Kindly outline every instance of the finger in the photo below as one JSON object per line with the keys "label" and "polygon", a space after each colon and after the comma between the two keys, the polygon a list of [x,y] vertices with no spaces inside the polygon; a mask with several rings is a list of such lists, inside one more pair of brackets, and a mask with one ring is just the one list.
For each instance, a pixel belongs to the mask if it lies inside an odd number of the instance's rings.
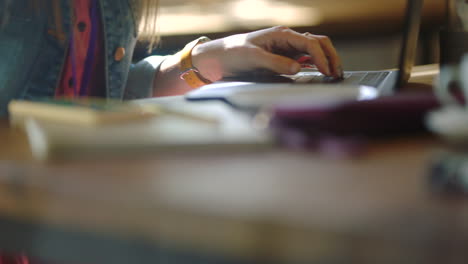
{"label": "finger", "polygon": [[331,68],[333,72],[332,74],[337,77],[343,77],[343,71],[342,67],[341,60],[332,42],[329,37],[321,35],[314,35],[307,32],[305,35],[306,36],[310,38],[314,38],[318,39],[325,53],[329,58],[330,68]]}
{"label": "finger", "polygon": [[268,50],[280,50],[284,53],[296,52],[309,54],[312,58],[314,63],[319,71],[326,75],[330,76],[332,71],[330,65],[328,57],[317,38],[311,38],[283,26],[277,26],[266,30],[258,31],[254,34],[250,35],[253,43]]}
{"label": "finger", "polygon": [[[305,50],[312,58],[313,63],[316,65],[319,71],[328,76],[332,74],[329,61],[320,43],[317,39],[308,39],[305,44]],[[304,40],[299,40],[302,41]]]}
{"label": "finger", "polygon": [[260,48],[258,48],[257,53],[254,59],[256,63],[256,66],[260,68],[264,68],[275,72],[281,74],[295,74],[300,71],[301,68],[299,63],[292,59],[280,55],[274,54]]}
{"label": "finger", "polygon": [[318,38],[308,37],[304,35],[291,30],[284,30],[283,34],[287,35],[280,38],[286,40],[288,45],[293,48],[301,52],[305,52],[309,54],[312,58],[314,63],[317,67],[319,71],[328,76],[332,74],[332,72],[330,69],[330,64],[328,60],[328,57],[325,52]]}

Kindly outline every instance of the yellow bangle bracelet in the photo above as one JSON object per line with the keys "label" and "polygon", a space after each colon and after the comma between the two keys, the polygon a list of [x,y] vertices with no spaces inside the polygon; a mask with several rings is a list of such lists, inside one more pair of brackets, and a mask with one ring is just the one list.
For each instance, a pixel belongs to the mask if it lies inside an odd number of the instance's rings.
{"label": "yellow bangle bracelet", "polygon": [[184,80],[190,87],[195,88],[211,83],[211,81],[205,78],[200,74],[198,69],[192,64],[192,52],[193,48],[199,44],[204,43],[210,41],[210,39],[206,37],[201,37],[187,44],[181,52],[179,52],[180,60],[180,78]]}

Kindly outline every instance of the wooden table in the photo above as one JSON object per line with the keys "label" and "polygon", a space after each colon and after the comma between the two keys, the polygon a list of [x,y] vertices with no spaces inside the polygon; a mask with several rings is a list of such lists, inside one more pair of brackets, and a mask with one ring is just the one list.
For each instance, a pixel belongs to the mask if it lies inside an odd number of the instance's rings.
{"label": "wooden table", "polygon": [[177,153],[148,155],[132,158],[116,158],[91,161],[65,161],[41,164],[30,160],[24,138],[2,122],[0,133],[6,140],[0,153],[0,246],[7,250],[20,251],[54,260],[83,263],[133,263],[153,261],[165,261],[171,263],[342,263],[457,263],[468,258],[465,247],[468,236],[468,201],[462,197],[453,197],[433,193],[429,187],[428,174],[429,166],[434,154],[443,144],[431,136],[417,136],[373,142],[365,154],[357,157],[337,159],[310,152],[298,152],[282,149],[260,152],[231,152],[222,150],[198,155]]}

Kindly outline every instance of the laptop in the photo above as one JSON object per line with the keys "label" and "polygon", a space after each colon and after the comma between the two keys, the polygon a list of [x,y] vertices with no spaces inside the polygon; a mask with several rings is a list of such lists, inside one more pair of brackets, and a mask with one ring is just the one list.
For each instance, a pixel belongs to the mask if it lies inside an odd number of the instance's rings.
{"label": "laptop", "polygon": [[423,5],[423,0],[407,0],[403,33],[398,69],[378,71],[345,71],[343,80],[338,81],[332,78],[323,75],[316,70],[304,69],[296,75],[277,75],[273,77],[259,72],[225,80],[201,87],[186,94],[185,98],[192,101],[201,100],[210,100],[215,99],[224,101],[239,108],[256,108],[279,101],[296,100],[307,102],[315,101],[320,103],[336,100],[341,100],[345,98],[356,99],[370,99],[375,97],[394,94],[406,84],[410,76],[416,53]]}

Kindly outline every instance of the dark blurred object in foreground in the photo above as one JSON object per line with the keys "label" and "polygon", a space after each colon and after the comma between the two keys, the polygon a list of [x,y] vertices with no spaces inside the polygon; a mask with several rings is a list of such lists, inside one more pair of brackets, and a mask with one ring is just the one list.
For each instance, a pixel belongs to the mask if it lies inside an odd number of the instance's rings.
{"label": "dark blurred object in foreground", "polygon": [[436,156],[432,162],[429,174],[429,183],[432,190],[436,193],[458,195],[468,195],[468,154],[464,153],[448,152]]}
{"label": "dark blurred object in foreground", "polygon": [[437,99],[431,93],[412,93],[378,98],[373,100],[351,101],[319,106],[315,105],[302,105],[298,106],[290,105],[279,106],[274,111],[271,125],[282,143],[287,146],[309,148],[321,146],[324,140],[329,143],[332,138],[335,146],[341,145],[352,152],[357,149],[358,143],[370,138],[376,138],[398,136],[427,131],[424,124],[425,115],[429,111],[439,106]]}

